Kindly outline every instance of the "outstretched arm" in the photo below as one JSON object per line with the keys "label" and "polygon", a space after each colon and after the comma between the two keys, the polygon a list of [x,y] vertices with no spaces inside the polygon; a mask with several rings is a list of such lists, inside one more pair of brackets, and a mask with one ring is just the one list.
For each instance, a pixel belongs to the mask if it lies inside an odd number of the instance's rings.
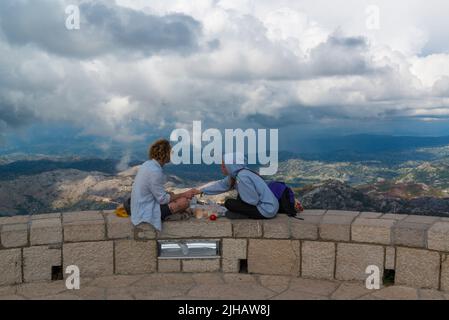
{"label": "outstretched arm", "polygon": [[168,193],[170,194],[170,202],[176,201],[177,200],[181,198],[186,198],[190,200],[192,199],[195,194],[193,194],[195,193],[191,190],[187,191],[182,193],[176,194],[172,192]]}
{"label": "outstretched arm", "polygon": [[191,192],[195,195],[205,193],[203,194],[210,195],[215,195],[223,193],[229,191],[231,188],[230,178],[228,177],[227,177],[223,179],[215,182],[210,183],[197,189],[192,189]]}

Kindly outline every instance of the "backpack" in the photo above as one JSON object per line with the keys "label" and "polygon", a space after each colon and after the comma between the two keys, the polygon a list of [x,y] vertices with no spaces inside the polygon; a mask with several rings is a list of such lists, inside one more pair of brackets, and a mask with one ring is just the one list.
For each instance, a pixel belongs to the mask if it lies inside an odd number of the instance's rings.
{"label": "backpack", "polygon": [[279,213],[284,213],[291,217],[295,217],[297,213],[295,207],[295,202],[294,194],[291,188],[287,186],[284,182],[276,181],[272,181],[268,183],[269,190],[271,190],[279,202]]}
{"label": "backpack", "polygon": [[[290,217],[296,218],[300,220],[304,219],[297,217],[297,208],[300,212],[304,211],[304,210],[300,202],[295,199],[294,193],[292,189],[283,182],[279,181],[272,181],[267,184],[269,188],[275,196],[279,202],[279,209],[278,213],[282,214],[286,214]],[[252,172],[257,175],[263,179],[259,174],[247,168],[242,168],[236,172],[236,177],[243,170],[247,170]]]}

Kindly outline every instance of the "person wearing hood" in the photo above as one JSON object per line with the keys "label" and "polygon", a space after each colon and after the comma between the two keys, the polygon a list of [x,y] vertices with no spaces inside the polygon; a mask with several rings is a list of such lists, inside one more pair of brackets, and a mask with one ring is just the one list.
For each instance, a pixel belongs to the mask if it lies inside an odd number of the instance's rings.
{"label": "person wearing hood", "polygon": [[243,154],[239,153],[230,153],[224,155],[221,167],[222,173],[226,176],[224,179],[206,185],[193,191],[197,194],[215,195],[227,192],[234,189],[238,192],[238,199],[227,199],[224,206],[229,210],[227,217],[236,219],[240,218],[261,219],[270,219],[275,217],[279,209],[279,202],[264,180],[257,174],[249,169],[245,164],[245,158]]}

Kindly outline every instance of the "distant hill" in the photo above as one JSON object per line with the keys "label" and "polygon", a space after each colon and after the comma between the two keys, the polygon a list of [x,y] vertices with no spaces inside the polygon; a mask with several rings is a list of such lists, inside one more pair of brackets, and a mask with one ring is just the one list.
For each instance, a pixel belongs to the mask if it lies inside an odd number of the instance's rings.
{"label": "distant hill", "polygon": [[328,136],[324,138],[309,139],[310,145],[308,149],[311,153],[316,153],[318,154],[327,152],[346,151],[357,153],[371,154],[381,152],[400,152],[408,150],[415,150],[421,148],[439,147],[449,145],[449,136],[433,137],[399,136],[361,134],[357,135],[337,136]]}
{"label": "distant hill", "polygon": [[301,152],[293,156],[289,155],[289,159],[299,158],[310,161],[314,160],[326,162],[346,162],[369,161],[377,161],[389,165],[396,165],[406,161],[431,161],[437,159],[444,154],[448,155],[449,136],[439,137],[420,137],[369,135],[361,135],[339,136],[313,139],[307,140],[301,148]]}
{"label": "distant hill", "polygon": [[[327,146],[329,150],[325,153],[305,153],[300,155],[290,152],[280,152],[279,172],[268,180],[281,180],[296,188],[309,208],[329,208],[342,209],[347,208],[395,212],[399,209],[407,213],[444,214],[449,193],[449,137],[431,138],[373,136],[362,135],[345,138],[337,137],[321,144],[321,150]],[[0,156],[0,215],[4,215],[74,210],[105,209],[113,208],[129,194],[136,170],[136,166],[144,162],[144,158],[131,157],[120,159],[79,157],[16,153]],[[168,165],[165,169],[166,173],[171,176],[172,187],[191,187],[223,177],[219,165]],[[122,171],[128,166],[129,170]]]}
{"label": "distant hill", "polygon": [[328,181],[321,184],[298,189],[296,189],[297,194],[303,203],[303,206],[308,209],[318,209],[341,210],[392,213],[423,215],[427,215],[449,217],[449,198],[420,197],[409,199],[404,199],[376,194],[370,194],[338,181]]}
{"label": "distant hill", "polygon": [[0,180],[10,180],[22,175],[33,175],[55,170],[68,169],[73,169],[88,172],[96,171],[105,173],[114,174],[116,173],[116,167],[119,162],[118,160],[106,159],[90,159],[80,160],[58,161],[44,159],[42,160],[23,160],[1,165],[0,166]]}
{"label": "distant hill", "polygon": [[[0,215],[14,215],[44,213],[67,211],[113,209],[126,198],[130,195],[133,183],[138,167],[133,167],[125,171],[114,175],[94,171],[89,172],[71,169],[62,169],[49,171],[34,175],[21,176],[13,180],[0,182]],[[167,187],[183,187],[185,182],[175,176],[169,176]]]}

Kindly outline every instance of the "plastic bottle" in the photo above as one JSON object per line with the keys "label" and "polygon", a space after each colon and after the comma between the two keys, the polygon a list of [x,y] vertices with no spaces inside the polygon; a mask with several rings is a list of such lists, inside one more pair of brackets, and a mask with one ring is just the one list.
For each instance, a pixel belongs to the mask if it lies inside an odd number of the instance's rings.
{"label": "plastic bottle", "polygon": [[216,215],[216,218],[224,217],[227,210],[226,208],[217,204],[214,204],[213,207],[214,214]]}
{"label": "plastic bottle", "polygon": [[198,201],[196,197],[193,197],[190,202],[190,207],[193,211],[197,206]]}

